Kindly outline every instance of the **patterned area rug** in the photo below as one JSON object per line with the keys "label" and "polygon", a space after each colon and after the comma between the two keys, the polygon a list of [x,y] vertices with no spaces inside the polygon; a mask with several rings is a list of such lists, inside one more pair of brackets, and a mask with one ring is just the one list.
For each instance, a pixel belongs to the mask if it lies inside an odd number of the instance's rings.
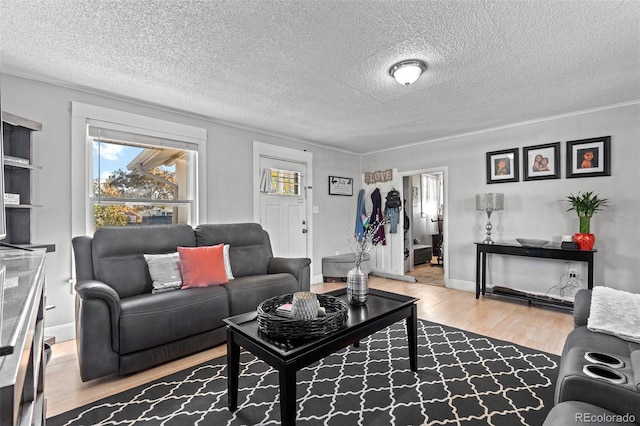
{"label": "patterned area rug", "polygon": [[[400,322],[371,336],[357,347],[346,348],[298,372],[297,398],[298,404],[297,425],[540,425],[553,405],[553,397],[559,357],[442,325],[418,320],[419,372],[410,371],[404,322]],[[244,350],[241,355],[238,409],[234,414],[227,410],[227,395],[226,358],[222,357],[46,420],[48,425],[276,425],[280,425],[278,378],[277,372]]]}

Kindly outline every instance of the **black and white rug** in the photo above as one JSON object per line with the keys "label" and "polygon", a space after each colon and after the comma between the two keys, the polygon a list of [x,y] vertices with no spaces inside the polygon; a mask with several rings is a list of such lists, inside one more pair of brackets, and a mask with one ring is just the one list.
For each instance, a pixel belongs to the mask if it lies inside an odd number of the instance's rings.
{"label": "black and white rug", "polygon": [[[357,348],[346,348],[297,373],[298,425],[502,425],[541,425],[552,406],[559,357],[442,325],[418,320],[418,373],[410,371],[404,322],[400,322],[371,336]],[[49,426],[68,425],[204,425],[280,425],[278,373],[244,350],[241,356],[238,402],[238,410],[232,414],[227,408],[226,358],[222,357],[46,420]]]}

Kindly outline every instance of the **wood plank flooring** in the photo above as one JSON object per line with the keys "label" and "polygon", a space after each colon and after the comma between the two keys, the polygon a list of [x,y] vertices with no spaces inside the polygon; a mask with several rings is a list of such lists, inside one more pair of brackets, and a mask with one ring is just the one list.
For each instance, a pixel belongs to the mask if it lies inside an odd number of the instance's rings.
{"label": "wood plank flooring", "polygon": [[[371,276],[370,287],[413,296],[420,299],[418,303],[418,317],[427,320],[507,341],[554,354],[560,354],[566,337],[573,327],[573,319],[571,313],[530,306],[525,304],[490,298],[475,299],[475,293],[416,283],[410,283]],[[110,376],[83,383],[79,374],[74,340],[58,343],[53,346],[53,353],[46,372],[45,396],[47,400],[47,418],[97,400],[226,354],[226,346],[222,345],[139,373],[126,376]],[[321,283],[312,285],[312,292],[320,293],[342,287],[346,283]]]}

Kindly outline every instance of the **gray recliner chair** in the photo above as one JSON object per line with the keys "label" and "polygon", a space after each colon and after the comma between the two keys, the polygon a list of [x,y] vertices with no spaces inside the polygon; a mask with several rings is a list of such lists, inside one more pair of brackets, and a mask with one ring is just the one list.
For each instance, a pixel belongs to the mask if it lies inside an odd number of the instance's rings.
{"label": "gray recliner chair", "polygon": [[[625,340],[612,335],[590,331],[587,327],[591,304],[592,291],[583,289],[577,292],[574,302],[574,328],[567,337],[561,358],[555,396],[556,405],[551,411],[544,424],[546,426],[580,424],[584,423],[597,424],[618,424],[605,421],[599,423],[583,419],[585,414],[591,418],[614,419],[632,419],[631,423],[640,421],[640,344]],[[602,367],[601,372],[609,377],[601,377],[585,374],[585,365]],[[617,365],[612,364],[614,359],[621,362]]]}

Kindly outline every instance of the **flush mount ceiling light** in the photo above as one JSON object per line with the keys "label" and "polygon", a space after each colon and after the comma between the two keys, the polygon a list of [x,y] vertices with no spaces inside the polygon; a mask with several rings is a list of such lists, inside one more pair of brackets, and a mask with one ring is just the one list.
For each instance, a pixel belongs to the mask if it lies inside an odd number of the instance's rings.
{"label": "flush mount ceiling light", "polygon": [[408,86],[417,80],[422,73],[426,70],[426,63],[420,60],[412,59],[399,62],[392,66],[389,71],[390,75],[394,77],[398,83]]}

